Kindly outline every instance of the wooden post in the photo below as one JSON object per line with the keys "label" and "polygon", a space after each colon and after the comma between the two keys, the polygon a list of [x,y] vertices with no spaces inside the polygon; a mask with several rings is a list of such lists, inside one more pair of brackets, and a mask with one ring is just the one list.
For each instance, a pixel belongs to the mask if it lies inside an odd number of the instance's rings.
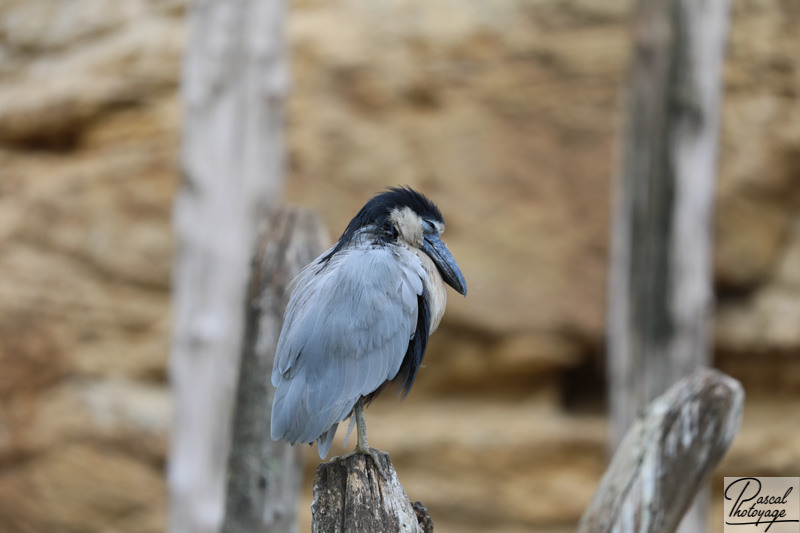
{"label": "wooden post", "polygon": [[[625,98],[625,112],[620,151],[620,168],[616,192],[609,289],[608,362],[612,449],[618,445],[638,410],[696,367],[709,364],[709,315],[712,305],[711,262],[711,228],[719,120],[721,76],[729,12],[729,0],[637,0],[634,15],[634,50]],[[706,529],[706,512],[695,510],[686,530],[696,533]]]}
{"label": "wooden post", "polygon": [[313,489],[314,493],[312,507],[312,533],[344,533],[367,532],[396,533],[433,533],[433,523],[425,507],[419,502],[411,504],[398,479],[397,474],[387,454],[379,453],[388,480],[384,478],[376,468],[371,458],[363,455],[354,455],[344,460],[323,463],[318,467]]}
{"label": "wooden post", "polygon": [[289,86],[283,31],[285,0],[251,0],[243,3],[224,0],[199,0],[188,3],[188,31],[182,83],[183,127],[180,158],[183,180],[173,210],[177,245],[173,281],[174,324],[169,373],[174,396],[174,415],[168,466],[168,483],[170,494],[169,533],[218,533],[223,518],[225,485],[233,402],[237,382],[244,323],[244,298],[257,229],[264,211],[277,204],[282,191],[284,170],[283,102]]}
{"label": "wooden post", "polygon": [[635,533],[671,533],[677,528],[693,497],[724,455],[737,432],[741,423],[744,393],[739,382],[715,370],[702,368],[677,383],[647,407],[625,436],[616,453],[578,527],[578,533],[609,533],[617,531]]}
{"label": "wooden post", "polygon": [[222,533],[260,533],[275,532],[288,533],[297,530],[296,513],[302,474],[302,448],[271,440],[269,428],[274,391],[270,379],[277,343],[288,298],[287,287],[297,273],[326,249],[330,241],[321,220],[312,212],[283,206],[264,219],[251,270],[250,286],[245,308],[245,329],[233,424],[231,449],[228,464],[226,506]]}

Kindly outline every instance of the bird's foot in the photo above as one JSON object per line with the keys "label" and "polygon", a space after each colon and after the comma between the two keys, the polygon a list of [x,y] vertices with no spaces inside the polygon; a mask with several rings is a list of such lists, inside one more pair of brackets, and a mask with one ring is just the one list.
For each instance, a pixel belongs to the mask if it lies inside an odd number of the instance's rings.
{"label": "bird's foot", "polygon": [[367,447],[356,447],[354,450],[345,454],[331,458],[331,462],[344,460],[356,455],[362,455],[369,456],[372,460],[378,471],[387,483],[390,479],[389,476],[381,461],[380,457],[381,451],[375,448]]}

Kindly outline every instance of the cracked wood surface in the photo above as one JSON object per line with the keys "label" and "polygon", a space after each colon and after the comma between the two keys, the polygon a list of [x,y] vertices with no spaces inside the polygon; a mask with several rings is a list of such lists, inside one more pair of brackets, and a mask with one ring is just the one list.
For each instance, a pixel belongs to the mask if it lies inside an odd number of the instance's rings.
{"label": "cracked wood surface", "polygon": [[578,533],[634,532],[641,533],[669,533],[675,531],[698,490],[725,454],[741,424],[744,392],[739,382],[714,369],[700,368],[673,386],[644,409],[623,439],[578,527]]}
{"label": "cracked wood surface", "polygon": [[433,533],[433,523],[424,506],[419,502],[411,503],[402,488],[388,454],[380,452],[378,454],[388,478],[382,476],[369,457],[362,455],[354,455],[344,460],[327,462],[319,465],[314,483],[314,494],[312,506],[312,533],[380,532],[385,533]]}

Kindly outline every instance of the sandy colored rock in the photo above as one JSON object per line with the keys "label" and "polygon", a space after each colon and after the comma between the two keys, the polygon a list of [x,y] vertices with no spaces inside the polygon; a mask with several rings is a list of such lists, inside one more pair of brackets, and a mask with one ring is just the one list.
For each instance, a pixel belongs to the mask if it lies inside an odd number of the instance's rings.
{"label": "sandy colored rock", "polygon": [[163,530],[163,505],[165,494],[160,482],[160,470],[117,452],[82,444],[67,444],[38,457],[27,469],[0,478],[0,496],[9,494],[16,484],[17,494],[12,497],[20,503],[20,507],[0,509],[3,524],[25,524],[20,531],[70,531],[135,530],[149,533]]}

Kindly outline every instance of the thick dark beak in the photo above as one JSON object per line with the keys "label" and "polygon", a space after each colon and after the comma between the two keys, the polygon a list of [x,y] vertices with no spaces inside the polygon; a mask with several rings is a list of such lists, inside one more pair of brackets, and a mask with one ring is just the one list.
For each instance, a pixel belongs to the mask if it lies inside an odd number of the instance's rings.
{"label": "thick dark beak", "polygon": [[445,282],[455,289],[459,293],[466,296],[467,291],[466,282],[454,258],[442,240],[436,235],[424,235],[422,247],[424,252],[431,258],[437,267]]}

